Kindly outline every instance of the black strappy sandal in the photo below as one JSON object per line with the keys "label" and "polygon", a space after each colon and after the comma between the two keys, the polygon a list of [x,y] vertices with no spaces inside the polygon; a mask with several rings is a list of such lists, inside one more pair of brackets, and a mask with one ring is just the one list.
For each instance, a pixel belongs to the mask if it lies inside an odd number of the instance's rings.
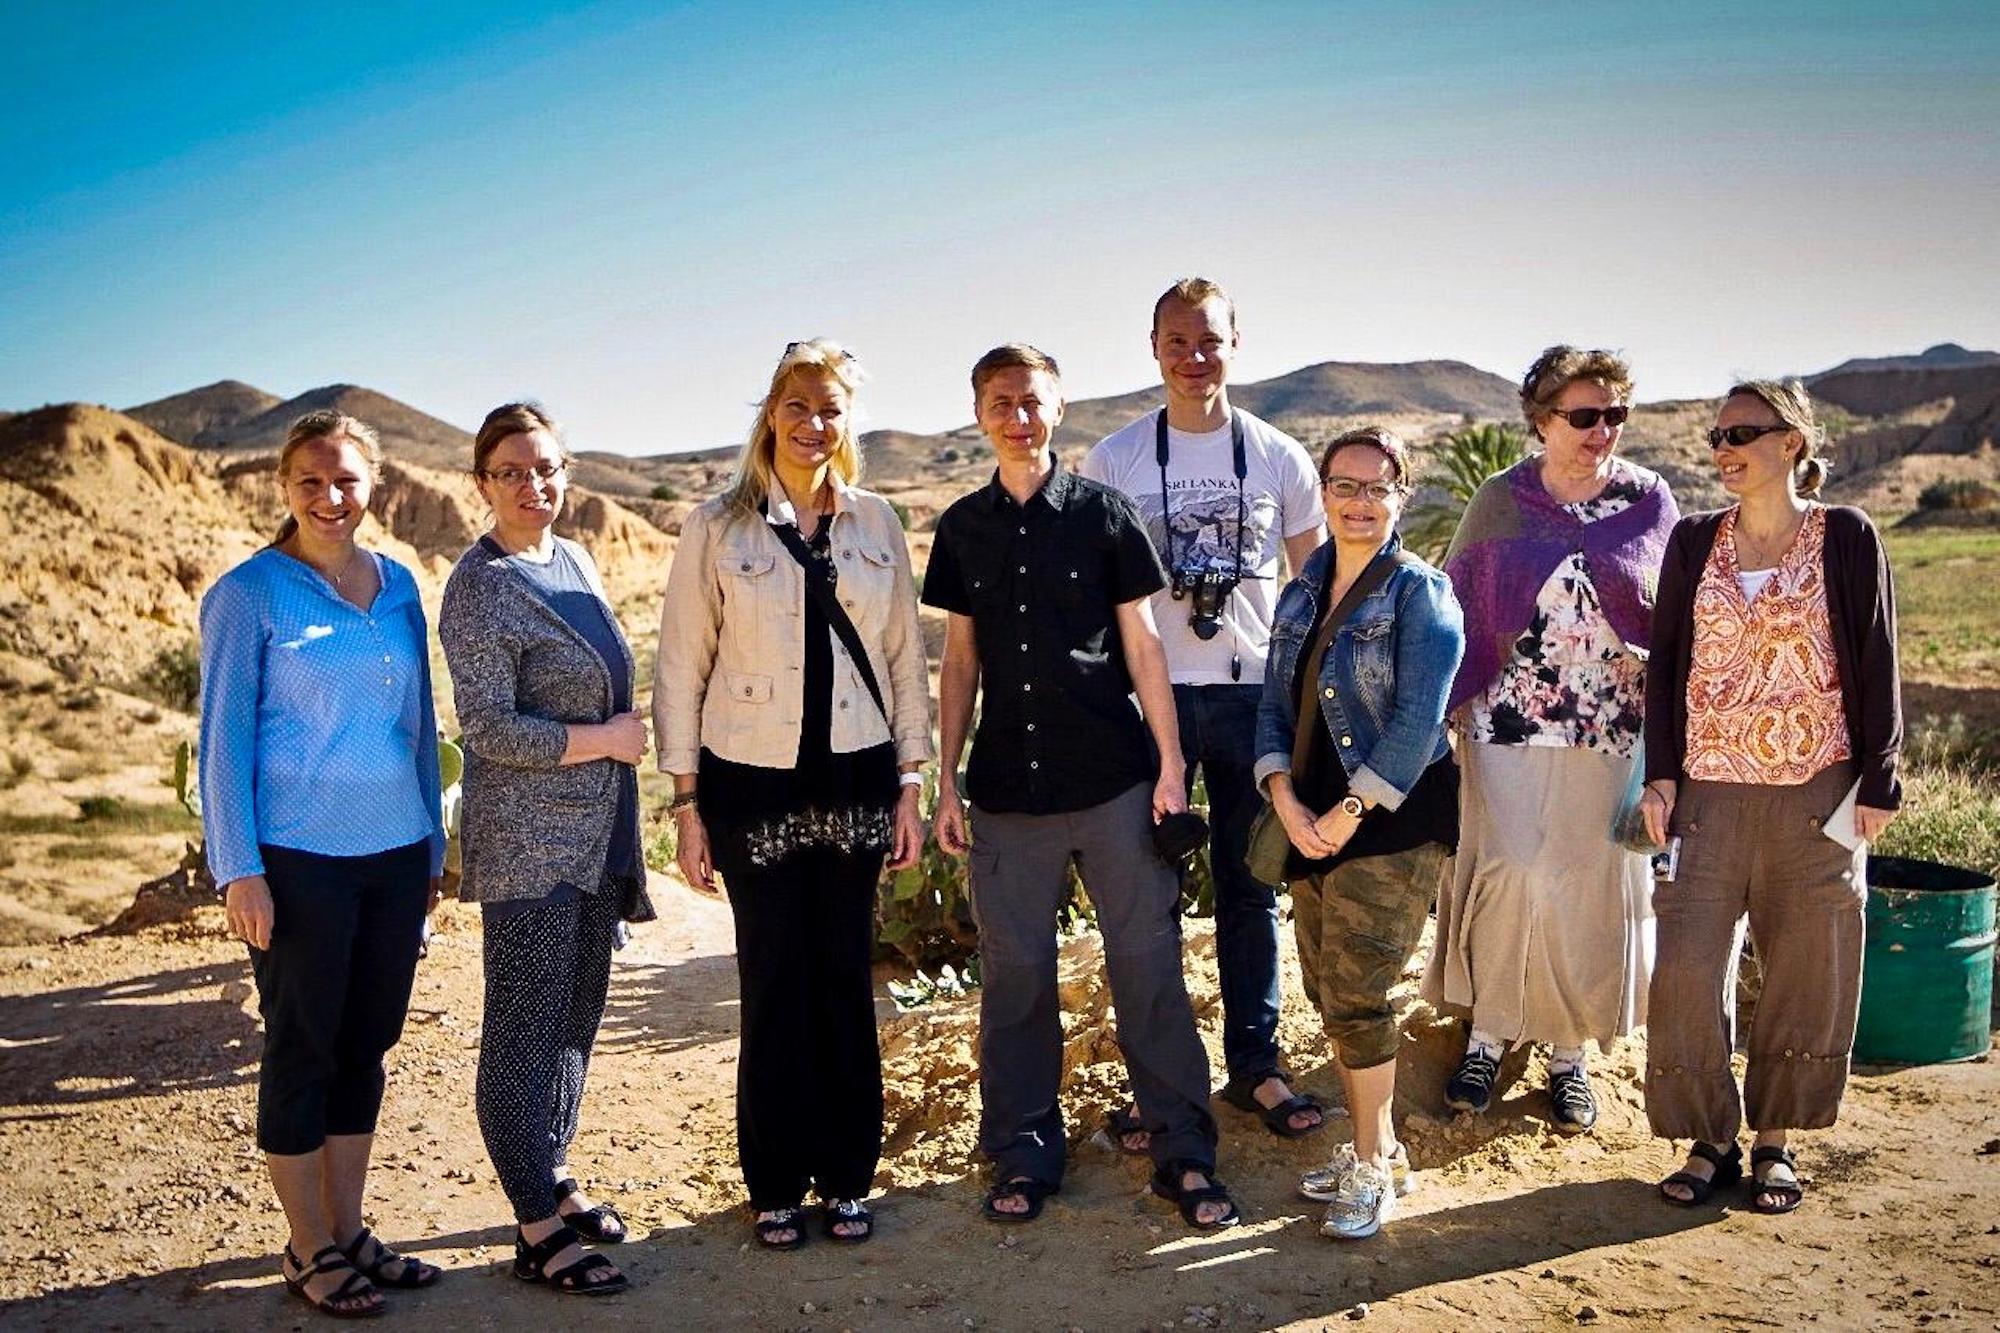
{"label": "black strappy sandal", "polygon": [[[1144,1157],[1150,1155],[1150,1136],[1152,1132],[1140,1117],[1135,1103],[1128,1101],[1122,1106],[1105,1114],[1103,1125],[1105,1131],[1117,1151],[1124,1155]],[[1128,1144],[1126,1137],[1139,1134],[1148,1135],[1148,1146],[1134,1147]]]}
{"label": "black strappy sandal", "polygon": [[[1060,1192],[1059,1187],[1037,1179],[1025,1178],[995,1183],[987,1192],[982,1205],[982,1215],[986,1220],[1004,1225],[1021,1224],[1034,1221],[1040,1216],[1046,1199]],[[1028,1206],[1023,1212],[1000,1211],[996,1206],[998,1200],[1015,1196],[1025,1199]]]}
{"label": "black strappy sandal", "polygon": [[[385,1244],[364,1226],[348,1244],[339,1248],[353,1267],[378,1287],[402,1290],[415,1290],[433,1285],[441,1278],[443,1270],[416,1258],[399,1253]],[[394,1278],[389,1277],[384,1270],[398,1261],[404,1266]],[[371,1241],[374,1247],[374,1258],[365,1261],[361,1255]]]}
{"label": "black strappy sandal", "polygon": [[[386,1313],[386,1303],[375,1286],[350,1262],[337,1246],[329,1245],[316,1252],[309,1263],[300,1260],[291,1250],[288,1242],[283,1249],[283,1260],[299,1270],[296,1277],[280,1269],[287,1290],[323,1314],[339,1319],[356,1319],[377,1317]],[[350,1274],[337,1289],[323,1297],[315,1297],[307,1289],[307,1282],[316,1275],[344,1270]],[[371,1293],[376,1297],[372,1305],[344,1305],[339,1303],[363,1298]]]}
{"label": "black strappy sandal", "polygon": [[[1196,1163],[1173,1161],[1155,1169],[1149,1185],[1154,1194],[1175,1204],[1186,1224],[1200,1231],[1215,1231],[1238,1225],[1241,1215],[1223,1183],[1213,1175],[1211,1170]],[[1228,1207],[1221,1217],[1206,1221],[1200,1220],[1197,1210],[1200,1204],[1219,1201]],[[1201,1174],[1209,1183],[1205,1186],[1189,1189],[1181,1186],[1181,1176],[1189,1171]]]}
{"label": "black strappy sandal", "polygon": [[578,1182],[572,1177],[555,1182],[554,1191],[557,1211],[564,1223],[588,1241],[603,1244],[620,1244],[628,1238],[628,1228],[619,1212],[611,1204],[599,1203],[588,1209],[569,1213],[562,1212],[560,1203],[581,1191]]}
{"label": "black strappy sandal", "polygon": [[[773,1217],[766,1219],[753,1218],[753,1230],[758,1244],[764,1249],[776,1251],[794,1251],[805,1245],[808,1235],[804,1210],[795,1206],[776,1210]],[[792,1234],[791,1239],[781,1240],[775,1239],[777,1234],[789,1230]]]}
{"label": "black strappy sandal", "polygon": [[548,1266],[557,1254],[570,1247],[582,1245],[581,1237],[567,1226],[560,1226],[541,1242],[530,1244],[517,1228],[513,1274],[521,1280],[546,1285],[560,1293],[590,1296],[604,1295],[624,1291],[630,1286],[623,1272],[602,1281],[588,1281],[588,1275],[597,1270],[616,1267],[605,1255],[587,1251],[571,1263],[552,1270]]}
{"label": "black strappy sandal", "polygon": [[[874,1215],[861,1199],[848,1199],[824,1200],[823,1219],[823,1232],[827,1239],[839,1244],[860,1245],[872,1239],[874,1228]],[[844,1233],[837,1231],[836,1226],[861,1226],[860,1232]]]}
{"label": "black strappy sandal", "polygon": [[[1803,1201],[1804,1185],[1798,1178],[1796,1159],[1787,1146],[1754,1147],[1750,1157],[1750,1173],[1744,1184],[1752,1191],[1752,1209],[1759,1214],[1770,1215],[1784,1214],[1796,1210]],[[1790,1182],[1761,1180],[1756,1172],[1759,1166],[1780,1164],[1792,1172],[1793,1178]],[[1758,1202],[1758,1195],[1771,1195],[1778,1201],[1769,1206]]]}
{"label": "black strappy sandal", "polygon": [[[1703,1141],[1694,1140],[1689,1154],[1710,1162],[1715,1169],[1707,1180],[1687,1171],[1677,1171],[1659,1183],[1660,1196],[1671,1204],[1684,1207],[1695,1207],[1706,1203],[1716,1191],[1736,1184],[1742,1178],[1742,1158],[1740,1145],[1732,1143],[1726,1153]],[[1692,1194],[1689,1198],[1683,1199],[1666,1192],[1669,1185],[1686,1186]]]}
{"label": "black strappy sandal", "polygon": [[[1281,1069],[1274,1068],[1254,1074],[1232,1079],[1225,1083],[1218,1095],[1229,1105],[1259,1117],[1268,1131],[1280,1137],[1290,1139],[1302,1138],[1318,1132],[1327,1126],[1328,1113],[1325,1104],[1311,1094],[1297,1093],[1274,1106],[1266,1107],[1255,1099],[1255,1089],[1270,1079],[1278,1079],[1288,1086],[1294,1082],[1294,1076]],[[1296,1127],[1291,1124],[1291,1117],[1302,1112],[1314,1112],[1319,1118],[1307,1127]]]}

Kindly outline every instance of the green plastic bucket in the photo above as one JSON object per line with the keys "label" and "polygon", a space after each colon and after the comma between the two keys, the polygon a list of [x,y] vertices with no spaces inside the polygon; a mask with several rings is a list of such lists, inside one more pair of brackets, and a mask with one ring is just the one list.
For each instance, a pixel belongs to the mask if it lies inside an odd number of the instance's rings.
{"label": "green plastic bucket", "polygon": [[1931,1063],[1983,1055],[1990,1047],[1995,944],[1995,880],[1972,871],[1923,860],[1873,856],[1869,860],[1863,981],[1854,1060],[1869,1063]]}

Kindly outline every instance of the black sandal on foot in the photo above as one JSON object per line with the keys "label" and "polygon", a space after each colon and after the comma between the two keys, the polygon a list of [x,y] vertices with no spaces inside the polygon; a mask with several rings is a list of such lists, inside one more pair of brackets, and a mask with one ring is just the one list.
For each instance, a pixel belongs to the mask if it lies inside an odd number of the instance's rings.
{"label": "black sandal on foot", "polygon": [[[789,1251],[801,1248],[808,1241],[804,1211],[796,1206],[774,1210],[772,1218],[764,1219],[753,1217],[753,1231],[758,1244],[763,1248],[776,1251]],[[775,1239],[777,1232],[792,1231],[792,1237],[784,1240]]]}
{"label": "black sandal on foot", "polygon": [[[833,1199],[824,1201],[823,1220],[823,1232],[828,1239],[836,1243],[854,1245],[865,1243],[873,1237],[874,1217],[863,1201],[856,1199]],[[842,1233],[834,1229],[841,1225],[852,1226],[858,1225],[862,1228],[859,1232]]]}
{"label": "black sandal on foot", "polygon": [[[1714,1171],[1707,1180],[1685,1170],[1676,1172],[1659,1182],[1661,1197],[1671,1204],[1684,1207],[1695,1207],[1706,1203],[1716,1190],[1734,1185],[1742,1177],[1742,1159],[1740,1146],[1732,1142],[1726,1153],[1703,1141],[1695,1140],[1689,1153],[1713,1164]],[[1667,1192],[1667,1187],[1673,1185],[1686,1186],[1690,1191],[1690,1198],[1683,1199]]]}
{"label": "black sandal on foot", "polygon": [[[982,1214],[987,1220],[1002,1224],[1020,1224],[1034,1221],[1040,1216],[1046,1199],[1060,1192],[1059,1187],[1037,1179],[1024,1178],[995,1183],[988,1191],[982,1205]],[[1013,1212],[1000,1210],[995,1206],[1000,1199],[1016,1196],[1025,1199],[1028,1206],[1023,1212]]]}
{"label": "black sandal on foot", "polygon": [[521,1280],[546,1285],[561,1293],[588,1296],[606,1295],[627,1290],[630,1282],[622,1272],[601,1281],[590,1281],[588,1275],[597,1270],[616,1267],[605,1255],[588,1251],[569,1264],[551,1270],[548,1264],[566,1248],[582,1245],[582,1238],[567,1225],[559,1227],[542,1241],[530,1244],[517,1228],[513,1274]]}
{"label": "black sandal on foot", "polygon": [[[402,1290],[414,1290],[430,1286],[441,1278],[443,1269],[415,1258],[399,1253],[385,1244],[364,1226],[348,1244],[339,1248],[355,1269],[367,1277],[378,1287]],[[385,1271],[390,1265],[401,1263],[402,1267],[395,1277],[389,1277]],[[363,1252],[371,1242],[374,1250],[373,1258],[363,1260]]]}
{"label": "black sandal on foot", "polygon": [[[1140,1117],[1135,1103],[1127,1101],[1122,1107],[1106,1113],[1103,1126],[1116,1151],[1129,1156],[1148,1156],[1150,1152],[1150,1130]],[[1144,1146],[1133,1146],[1126,1140],[1133,1135],[1148,1135],[1148,1143]]]}
{"label": "black sandal on foot", "polygon": [[[322,1314],[341,1319],[372,1318],[386,1313],[386,1304],[377,1289],[346,1257],[337,1246],[329,1245],[316,1252],[309,1263],[301,1261],[291,1250],[288,1242],[283,1249],[284,1261],[299,1270],[296,1277],[281,1269],[281,1275],[288,1290]],[[334,1291],[322,1297],[314,1297],[306,1287],[310,1279],[320,1274],[337,1272],[344,1269],[350,1274]],[[372,1304],[341,1304],[363,1299],[372,1294],[375,1298]]]}
{"label": "black sandal on foot", "polygon": [[[1220,1230],[1239,1224],[1241,1215],[1223,1183],[1206,1168],[1198,1164],[1174,1161],[1157,1168],[1151,1177],[1150,1188],[1154,1194],[1175,1204],[1187,1225],[1202,1231]],[[1227,1211],[1220,1217],[1207,1221],[1200,1220],[1197,1211],[1200,1204],[1219,1201],[1227,1206]],[[1181,1176],[1189,1171],[1201,1174],[1209,1183],[1205,1186],[1189,1189],[1181,1185]]]}
{"label": "black sandal on foot", "polygon": [[575,1178],[567,1178],[555,1183],[554,1190],[557,1211],[567,1225],[588,1241],[603,1244],[620,1244],[628,1238],[628,1228],[616,1208],[609,1204],[600,1203],[588,1209],[569,1213],[562,1212],[560,1203],[581,1191]]}
{"label": "black sandal on foot", "polygon": [[[1787,1147],[1779,1146],[1754,1147],[1750,1157],[1750,1173],[1746,1183],[1753,1193],[1752,1209],[1760,1214],[1773,1215],[1788,1213],[1798,1208],[1803,1200],[1804,1187],[1797,1177],[1795,1157]],[[1762,1180],[1758,1175],[1759,1166],[1782,1165],[1793,1173],[1793,1180],[1788,1182]],[[1778,1202],[1768,1205],[1759,1203],[1758,1195],[1772,1195]]]}
{"label": "black sandal on foot", "polygon": [[[1282,1138],[1293,1139],[1306,1137],[1325,1128],[1328,1117],[1326,1105],[1312,1094],[1295,1094],[1269,1108],[1256,1100],[1255,1089],[1274,1077],[1289,1086],[1293,1081],[1293,1075],[1276,1068],[1234,1079],[1227,1081],[1218,1094],[1227,1104],[1258,1116],[1268,1131]],[[1291,1117],[1302,1112],[1314,1112],[1319,1118],[1305,1127],[1292,1126]]]}

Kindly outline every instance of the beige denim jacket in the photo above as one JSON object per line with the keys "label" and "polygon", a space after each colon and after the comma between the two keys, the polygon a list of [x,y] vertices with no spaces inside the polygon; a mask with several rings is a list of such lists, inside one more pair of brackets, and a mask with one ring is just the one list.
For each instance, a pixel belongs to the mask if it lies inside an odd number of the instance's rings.
{"label": "beige denim jacket", "polygon": [[[702,747],[731,762],[786,769],[797,764],[803,706],[805,575],[772,528],[773,521],[792,521],[791,505],[774,480],[767,505],[770,517],[733,508],[723,497],[708,501],[686,516],[670,573],[662,612],[652,707],[659,769],[672,774],[694,774]],[[835,635],[831,749],[847,754],[893,739],[899,765],[933,758],[926,658],[918,622],[916,591],[903,530],[888,501],[869,491],[836,483],[830,542],[839,573],[838,594],[866,650],[893,726],[886,723],[840,640]]]}

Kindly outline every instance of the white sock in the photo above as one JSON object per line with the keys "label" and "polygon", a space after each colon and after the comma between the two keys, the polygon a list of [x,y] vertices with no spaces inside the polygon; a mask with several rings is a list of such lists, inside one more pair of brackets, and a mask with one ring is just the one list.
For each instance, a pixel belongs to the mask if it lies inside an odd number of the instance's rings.
{"label": "white sock", "polygon": [[1549,1073],[1553,1076],[1571,1071],[1584,1072],[1586,1055],[1584,1047],[1580,1045],[1572,1048],[1552,1048],[1548,1064]]}
{"label": "white sock", "polygon": [[1489,1034],[1474,1028],[1470,1034],[1465,1054],[1481,1053],[1497,1063],[1502,1058],[1503,1042]]}

